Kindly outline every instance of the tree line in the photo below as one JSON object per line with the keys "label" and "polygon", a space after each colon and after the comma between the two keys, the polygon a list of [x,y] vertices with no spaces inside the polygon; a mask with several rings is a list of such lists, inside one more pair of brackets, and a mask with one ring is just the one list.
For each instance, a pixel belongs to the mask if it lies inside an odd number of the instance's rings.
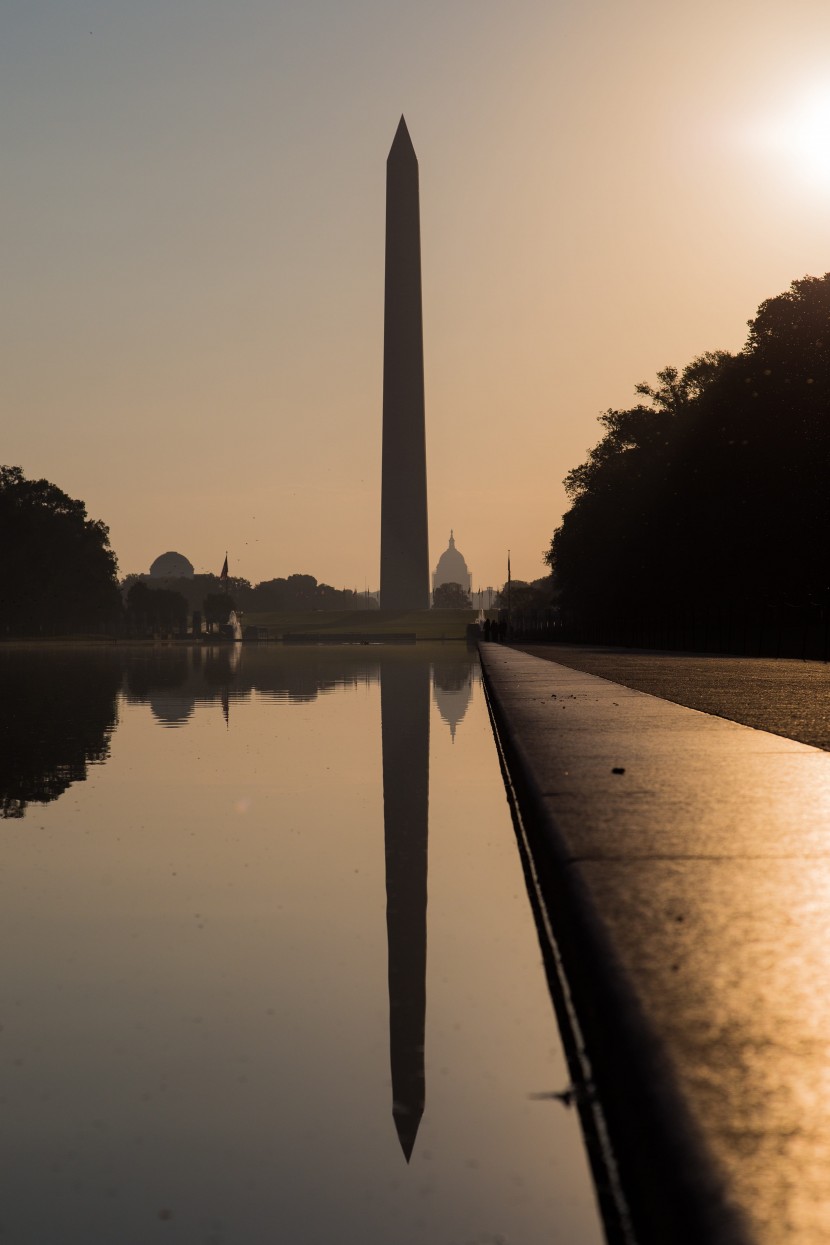
{"label": "tree line", "polygon": [[[83,501],[71,498],[49,480],[27,480],[20,467],[0,466],[0,542],[4,555],[3,587],[0,591],[0,636],[98,635],[117,632],[183,631],[194,611],[200,611],[206,624],[226,622],[232,609],[243,613],[377,610],[377,599],[355,590],[335,588],[306,573],[277,577],[253,585],[245,578],[230,576],[224,583],[216,574],[164,579],[131,573],[119,584],[115,554],[111,550],[107,525],[88,517]],[[469,598],[459,585],[444,585],[436,595],[436,606],[469,606]]]}
{"label": "tree line", "polygon": [[225,623],[231,610],[242,612],[304,612],[322,610],[352,610],[377,608],[377,602],[366,594],[347,589],[336,589],[307,574],[295,574],[263,581],[253,586],[245,577],[228,576],[226,583],[214,574],[198,574],[191,577],[160,578],[143,575],[128,575],[122,585],[128,621],[150,626],[178,628],[188,613],[199,610],[207,623]]}
{"label": "tree line", "polygon": [[0,591],[0,634],[21,635],[44,635],[96,633],[116,625],[122,610],[115,556],[110,546],[108,529],[101,521],[89,519],[83,502],[73,499],[48,480],[28,480],[18,466],[0,466],[0,543],[3,564]]}
{"label": "tree line", "polygon": [[100,635],[128,628],[177,630],[184,626],[188,615],[199,609],[208,622],[226,620],[230,609],[249,611],[288,611],[362,609],[378,608],[376,600],[349,589],[338,590],[304,573],[252,584],[241,577],[230,577],[225,585],[215,574],[159,581],[142,575],[130,575],[120,582],[106,524],[89,518],[84,505],[47,480],[28,480],[19,466],[0,466],[0,546],[3,551],[3,581],[0,590],[0,636]]}
{"label": "tree line", "polygon": [[635,386],[641,400],[626,410],[609,409],[599,418],[605,433],[584,462],[568,474],[565,484],[571,504],[546,553],[562,614],[587,620],[607,615],[687,610],[712,604],[740,611],[775,606],[830,606],[830,553],[827,542],[830,500],[826,474],[830,447],[830,274],[795,280],[787,291],[762,303],[749,325],[747,341],[740,352],[710,351],[681,369],[667,365],[654,382]]}

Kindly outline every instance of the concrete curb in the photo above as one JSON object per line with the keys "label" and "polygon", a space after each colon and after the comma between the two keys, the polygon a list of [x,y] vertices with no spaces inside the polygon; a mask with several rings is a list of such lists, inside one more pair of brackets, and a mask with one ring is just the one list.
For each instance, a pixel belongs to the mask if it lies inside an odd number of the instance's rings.
{"label": "concrete curb", "polygon": [[[649,851],[620,849],[614,790],[579,790],[592,777],[585,757],[597,753],[605,773],[625,772],[625,767],[609,765],[623,739],[634,738],[640,718],[651,717],[656,739],[665,739],[664,730],[703,733],[706,748],[728,741],[729,748],[756,752],[760,746],[808,762],[815,750],[676,706],[498,645],[480,645],[485,684],[495,725],[527,835],[549,920],[565,969],[638,1241],[643,1245],[747,1245],[764,1240],[802,1239],[786,1232],[759,1233],[741,1190],[720,1158],[706,1119],[689,1094],[677,1042],[660,1028],[659,1011],[636,970],[628,941],[651,937],[647,919],[635,933],[609,918],[594,876],[597,864],[691,858],[655,845],[662,832],[659,812]],[[587,700],[555,718],[549,687],[577,688],[564,695]],[[564,767],[551,779],[551,749],[566,752]],[[615,712],[621,707],[626,724],[620,737]],[[619,818],[632,820],[623,798],[619,803]],[[602,832],[614,833],[612,846],[602,839]],[[649,749],[635,740],[639,757]],[[652,801],[652,813],[660,802],[659,792]],[[686,811],[696,825],[694,809]],[[587,704],[593,696],[601,707]]]}

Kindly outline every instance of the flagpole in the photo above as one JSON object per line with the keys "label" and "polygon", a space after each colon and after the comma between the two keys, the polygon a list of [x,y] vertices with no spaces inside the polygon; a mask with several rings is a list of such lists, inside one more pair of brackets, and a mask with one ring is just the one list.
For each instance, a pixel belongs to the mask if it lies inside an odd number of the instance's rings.
{"label": "flagpole", "polygon": [[511,578],[510,555],[510,551],[508,548],[507,569],[507,604],[508,616],[511,608]]}

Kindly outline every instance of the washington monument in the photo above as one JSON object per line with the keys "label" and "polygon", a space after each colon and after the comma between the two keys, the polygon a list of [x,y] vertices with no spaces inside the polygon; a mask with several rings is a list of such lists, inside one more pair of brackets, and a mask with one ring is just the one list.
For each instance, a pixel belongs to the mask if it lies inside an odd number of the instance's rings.
{"label": "washington monument", "polygon": [[402,116],[387,161],[382,471],[380,603],[382,609],[418,610],[430,608],[429,587],[420,241],[418,161],[404,120]]}

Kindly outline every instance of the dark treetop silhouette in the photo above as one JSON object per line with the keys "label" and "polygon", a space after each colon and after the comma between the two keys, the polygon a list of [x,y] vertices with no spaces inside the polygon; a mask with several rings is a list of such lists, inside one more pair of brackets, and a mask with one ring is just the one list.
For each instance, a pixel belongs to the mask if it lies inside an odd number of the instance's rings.
{"label": "dark treetop silhouette", "polygon": [[446,582],[435,588],[433,595],[433,603],[435,608],[464,608],[469,609],[471,605],[471,599],[468,593],[459,583],[451,582]]}
{"label": "dark treetop silhouette", "polygon": [[387,160],[386,243],[384,339],[380,606],[385,609],[429,609],[429,582],[420,243],[418,162],[402,116]]}
{"label": "dark treetop silhouette", "polygon": [[125,599],[135,584],[140,583],[155,591],[162,590],[173,591],[184,597],[189,610],[202,609],[205,595],[230,593],[238,609],[247,612],[300,612],[330,610],[363,610],[376,607],[376,601],[365,593],[349,589],[337,589],[308,574],[296,574],[265,580],[253,586],[243,577],[229,575],[224,584],[216,574],[202,574],[170,576],[128,574],[121,584]]}
{"label": "dark treetop silhouette", "polygon": [[182,629],[186,626],[188,609],[188,603],[183,594],[167,588],[151,588],[144,580],[136,580],[125,593],[125,601],[127,623],[130,628],[134,627],[141,631],[158,629]]}
{"label": "dark treetop silhouette", "polygon": [[607,431],[586,462],[569,473],[565,483],[573,503],[547,553],[565,610],[576,618],[716,605],[742,609],[773,605],[830,606],[830,490],[827,485],[827,464],[830,459],[830,274],[796,280],[788,291],[761,304],[742,352],[735,356],[720,352],[703,355],[681,371],[669,366],[658,374],[658,385],[639,384],[636,391],[650,401],[626,410],[609,410],[600,418]]}
{"label": "dark treetop silhouette", "polygon": [[20,635],[59,634],[101,629],[120,618],[121,604],[116,578],[116,558],[109,546],[108,528],[101,522],[88,519],[83,502],[71,498],[47,480],[27,480],[19,467],[1,466],[0,471],[0,547],[3,551],[3,588],[0,594],[0,634]]}

